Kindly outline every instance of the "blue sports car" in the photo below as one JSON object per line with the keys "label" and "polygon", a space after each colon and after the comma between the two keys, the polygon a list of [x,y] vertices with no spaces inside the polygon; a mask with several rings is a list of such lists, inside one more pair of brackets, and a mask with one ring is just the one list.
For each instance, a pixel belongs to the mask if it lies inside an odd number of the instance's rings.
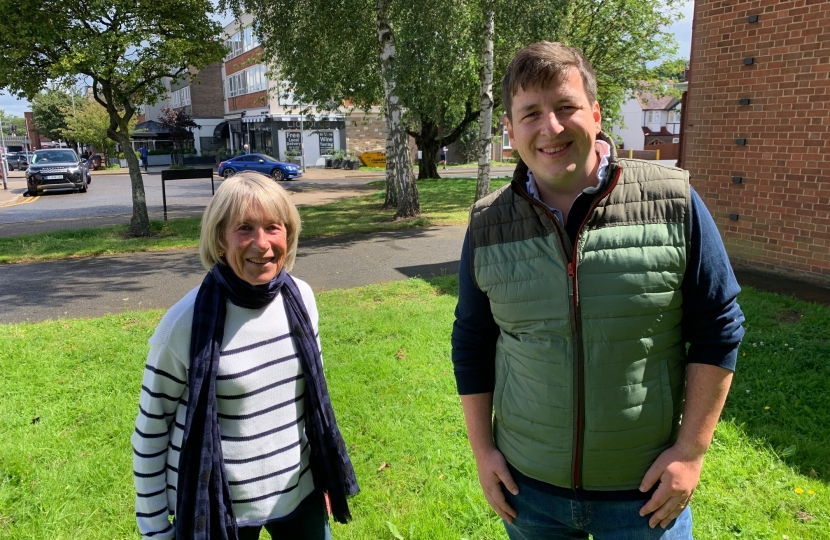
{"label": "blue sports car", "polygon": [[245,171],[255,171],[269,176],[277,181],[284,180],[289,180],[301,177],[302,173],[299,166],[289,163],[281,162],[270,156],[263,154],[248,154],[239,156],[220,162],[218,170],[218,174],[226,178],[232,176],[238,172]]}

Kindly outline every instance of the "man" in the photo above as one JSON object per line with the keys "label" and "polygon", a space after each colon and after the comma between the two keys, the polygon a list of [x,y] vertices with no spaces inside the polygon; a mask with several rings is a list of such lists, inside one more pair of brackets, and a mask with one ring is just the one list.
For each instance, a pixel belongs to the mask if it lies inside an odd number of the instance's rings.
{"label": "man", "polygon": [[145,170],[146,173],[148,169],[148,151],[146,147],[142,146],[139,150],[140,157],[142,162],[142,164]]}
{"label": "man", "polygon": [[243,144],[242,150],[242,154],[249,154],[249,145],[247,144]]}
{"label": "man", "polygon": [[440,155],[440,160],[443,169],[446,169],[446,161],[448,149],[446,145],[441,148]]}
{"label": "man", "polygon": [[729,388],[741,338],[743,316],[735,300],[739,290],[715,225],[698,196],[691,190],[686,171],[643,161],[617,158],[612,140],[602,132],[594,71],[579,51],[558,43],[540,42],[518,52],[508,67],[502,86],[508,136],[521,157],[511,183],[473,205],[461,260],[458,303],[452,337],[454,370],[479,477],[487,502],[502,517],[510,540],[546,538],[645,539],[691,539],[691,514],[688,505],[699,480],[701,467]]}

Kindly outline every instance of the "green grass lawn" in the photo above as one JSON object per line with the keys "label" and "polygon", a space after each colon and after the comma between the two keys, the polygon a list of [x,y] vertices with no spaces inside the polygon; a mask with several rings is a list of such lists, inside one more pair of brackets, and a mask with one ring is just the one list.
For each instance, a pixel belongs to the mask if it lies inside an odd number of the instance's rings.
{"label": "green grass lawn", "polygon": [[[353,523],[333,526],[333,538],[374,540],[503,539],[507,536],[480,493],[453,378],[448,344],[458,283],[454,276],[425,281],[419,279],[320,294],[321,336],[328,380],[339,422],[355,465],[362,492],[352,501]],[[72,319],[0,326],[0,537],[12,539],[106,539],[137,538],[133,515],[130,439],[148,340],[162,312],[128,312],[96,319]],[[830,539],[830,422],[826,422],[830,395],[830,308],[745,289],[739,300],[747,315],[747,333],[733,386],[694,501],[696,539]]]}
{"label": "green grass lawn", "polygon": [[[384,197],[383,182],[377,182],[378,192],[372,194],[334,201],[323,205],[300,207],[303,224],[302,238],[322,236],[363,233],[440,225],[466,224],[469,208],[474,201],[475,179],[438,179],[418,181],[422,217],[408,220],[394,220],[395,209],[382,209]],[[166,221],[151,221],[153,236],[148,238],[126,238],[127,225],[60,231],[4,238],[0,238],[0,264],[50,260],[73,257],[193,247],[198,245],[201,218],[185,218]],[[505,184],[506,179],[494,179],[491,183],[492,190]]]}

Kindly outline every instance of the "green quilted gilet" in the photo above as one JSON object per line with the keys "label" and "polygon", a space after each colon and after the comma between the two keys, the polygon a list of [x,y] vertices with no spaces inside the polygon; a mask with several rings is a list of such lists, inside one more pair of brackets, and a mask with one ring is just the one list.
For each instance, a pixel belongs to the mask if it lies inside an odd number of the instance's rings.
{"label": "green quilted gilet", "polygon": [[517,180],[474,205],[471,213],[470,232],[473,277],[488,296],[494,318],[501,329],[496,355],[495,418],[494,439],[505,458],[525,475],[563,488],[597,490],[635,490],[654,459],[676,440],[683,400],[685,380],[685,345],[681,338],[681,284],[686,267],[690,199],[687,172],[638,160],[617,159],[612,155],[609,178],[578,236],[575,251],[562,228],[541,205],[530,202],[521,179],[527,168],[517,167]]}

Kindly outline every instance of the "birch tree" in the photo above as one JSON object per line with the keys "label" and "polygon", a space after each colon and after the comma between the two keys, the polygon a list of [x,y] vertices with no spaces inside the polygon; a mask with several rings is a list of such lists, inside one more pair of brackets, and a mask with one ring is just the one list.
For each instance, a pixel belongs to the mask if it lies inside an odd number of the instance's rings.
{"label": "birch tree", "polygon": [[481,33],[482,45],[480,73],[480,102],[479,135],[478,169],[475,200],[479,200],[488,194],[490,190],[490,163],[492,143],[493,95],[494,50],[495,12],[496,0],[482,0],[482,29]]}
{"label": "birch tree", "polygon": [[395,36],[389,18],[389,5],[392,0],[377,0],[376,12],[377,37],[380,50],[380,56],[388,130],[387,141],[387,192],[391,183],[394,187],[398,210],[395,217],[402,218],[414,217],[420,214],[420,205],[411,162],[406,129],[403,120],[403,111],[398,93],[396,70],[396,47]]}
{"label": "birch tree", "polygon": [[130,148],[130,123],[141,103],[155,103],[167,91],[161,80],[165,77],[176,79],[188,73],[188,67],[200,69],[221,59],[226,51],[219,34],[221,27],[207,16],[216,9],[210,0],[169,0],[154,2],[137,2],[133,0],[87,0],[83,2],[37,2],[13,0],[0,0],[0,11],[8,28],[15,31],[0,33],[0,51],[4,60],[0,65],[0,86],[21,97],[34,98],[52,79],[61,82],[82,77],[91,88],[93,99],[103,107],[109,116],[107,135],[121,146],[129,167],[132,192],[133,211],[129,232],[136,236],[150,236],[150,230],[143,181],[138,160]]}

